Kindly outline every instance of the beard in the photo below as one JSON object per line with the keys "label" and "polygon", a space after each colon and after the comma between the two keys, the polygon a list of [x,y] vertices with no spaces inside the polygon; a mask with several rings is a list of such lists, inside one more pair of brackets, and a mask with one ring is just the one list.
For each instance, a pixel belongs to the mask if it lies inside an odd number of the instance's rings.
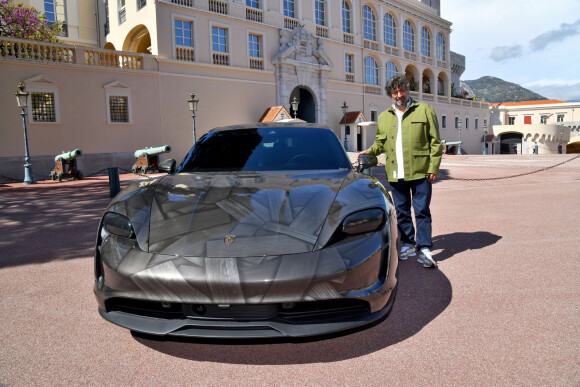
{"label": "beard", "polygon": [[405,107],[407,105],[408,101],[408,97],[404,97],[406,98],[399,98],[395,101],[395,105],[398,107]]}

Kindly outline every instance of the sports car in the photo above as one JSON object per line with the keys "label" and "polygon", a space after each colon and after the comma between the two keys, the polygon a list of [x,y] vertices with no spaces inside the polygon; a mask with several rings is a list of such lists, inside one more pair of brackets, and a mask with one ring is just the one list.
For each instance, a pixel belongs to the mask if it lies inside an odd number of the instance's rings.
{"label": "sports car", "polygon": [[155,335],[226,338],[304,337],[338,332],[366,326],[387,316],[394,302],[397,282],[396,219],[389,194],[377,179],[364,172],[376,164],[376,158],[370,157],[358,168],[354,168],[336,135],[327,127],[313,124],[271,123],[215,128],[200,138],[177,167],[174,160],[166,160],[160,168],[167,173],[151,179],[138,181],[121,191],[107,207],[99,224],[95,253],[95,292],[100,316],[132,331]]}

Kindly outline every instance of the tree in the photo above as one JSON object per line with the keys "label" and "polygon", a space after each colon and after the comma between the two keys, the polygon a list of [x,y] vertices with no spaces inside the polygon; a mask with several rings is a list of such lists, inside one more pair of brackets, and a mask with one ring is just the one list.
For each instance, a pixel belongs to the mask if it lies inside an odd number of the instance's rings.
{"label": "tree", "polygon": [[46,20],[46,16],[40,13],[37,9],[19,4],[15,4],[10,0],[0,0],[0,36],[6,36],[21,39],[42,41],[59,43],[61,41],[57,38],[57,34],[62,31],[62,22],[51,23]]}

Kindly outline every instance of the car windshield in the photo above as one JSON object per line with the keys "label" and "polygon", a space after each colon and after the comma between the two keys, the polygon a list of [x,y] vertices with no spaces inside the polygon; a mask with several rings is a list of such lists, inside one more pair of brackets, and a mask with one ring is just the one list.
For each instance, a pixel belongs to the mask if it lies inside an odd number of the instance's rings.
{"label": "car windshield", "polygon": [[190,151],[179,167],[177,172],[256,171],[301,170],[322,170],[351,168],[350,162],[336,135],[329,129],[294,127],[260,127],[217,131],[212,131],[203,136]]}

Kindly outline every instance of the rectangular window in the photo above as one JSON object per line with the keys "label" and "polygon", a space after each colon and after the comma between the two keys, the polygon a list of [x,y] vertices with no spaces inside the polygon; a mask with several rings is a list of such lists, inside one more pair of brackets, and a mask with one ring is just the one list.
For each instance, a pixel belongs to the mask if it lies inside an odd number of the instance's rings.
{"label": "rectangular window", "polygon": [[459,129],[460,125],[460,119],[459,117],[455,117],[455,129]]}
{"label": "rectangular window", "polygon": [[509,117],[508,120],[508,125],[515,125],[515,117],[511,116],[513,117]]}
{"label": "rectangular window", "polygon": [[246,0],[246,6],[259,9],[259,1],[257,0]]}
{"label": "rectangular window", "polygon": [[442,116],[442,128],[446,128],[447,125],[446,120],[446,116]]}
{"label": "rectangular window", "polygon": [[527,125],[531,125],[532,123],[532,117],[530,116],[524,116],[524,124]]}
{"label": "rectangular window", "polygon": [[118,12],[119,24],[121,24],[125,22],[126,20],[126,15],[125,0],[118,0]]}
{"label": "rectangular window", "polygon": [[175,44],[181,46],[193,47],[192,40],[192,22],[180,20],[176,19],[174,25],[175,23]]}
{"label": "rectangular window", "polygon": [[377,122],[378,116],[378,112],[375,110],[371,110],[371,121],[376,122]]}
{"label": "rectangular window", "polygon": [[547,124],[548,120],[548,116],[547,115],[543,115],[540,120],[541,124]]}
{"label": "rectangular window", "polygon": [[287,17],[291,18],[295,18],[295,0],[284,0],[283,4],[284,12],[284,16]]}
{"label": "rectangular window", "polygon": [[261,40],[259,35],[251,34],[250,33],[248,38],[249,42],[249,53],[250,57],[258,58],[262,56],[261,55],[260,40]]}
{"label": "rectangular window", "polygon": [[55,0],[45,0],[44,3],[44,7],[46,19],[49,23],[50,24],[54,23],[57,21]]}
{"label": "rectangular window", "polygon": [[219,27],[212,27],[212,49],[214,52],[227,53],[227,29]]}
{"label": "rectangular window", "polygon": [[480,128],[477,127],[479,126],[478,121],[478,119],[475,119],[475,128],[476,130]]}
{"label": "rectangular window", "polygon": [[111,95],[109,98],[109,102],[110,122],[115,123],[129,123],[129,115],[128,96],[117,96]]}
{"label": "rectangular window", "polygon": [[48,92],[31,92],[31,104],[32,122],[56,122],[55,94]]}
{"label": "rectangular window", "polygon": [[562,114],[558,114],[557,117],[557,122],[564,122],[564,115]]}
{"label": "rectangular window", "polygon": [[354,61],[354,56],[351,54],[345,54],[345,67],[346,81],[350,82],[354,82],[354,67],[353,69]]}
{"label": "rectangular window", "polygon": [[322,0],[315,0],[315,21],[317,25],[325,26],[325,8],[324,1]]}
{"label": "rectangular window", "polygon": [[466,118],[465,121],[465,129],[469,129],[469,118]]}
{"label": "rectangular window", "polygon": [[137,10],[139,10],[146,6],[146,0],[137,0]]}

